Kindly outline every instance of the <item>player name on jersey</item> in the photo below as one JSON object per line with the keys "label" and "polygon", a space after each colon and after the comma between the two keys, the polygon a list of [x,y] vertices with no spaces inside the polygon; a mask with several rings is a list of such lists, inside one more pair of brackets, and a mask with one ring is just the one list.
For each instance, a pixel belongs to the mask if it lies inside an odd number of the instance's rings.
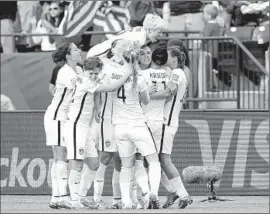
{"label": "player name on jersey", "polygon": [[167,76],[167,74],[163,72],[162,73],[154,72],[150,72],[150,78],[166,78]]}
{"label": "player name on jersey", "polygon": [[[118,80],[122,78],[122,75],[118,74],[112,73],[111,79],[115,79]],[[132,78],[131,77],[127,77],[129,78],[125,81],[128,82],[132,82]]]}

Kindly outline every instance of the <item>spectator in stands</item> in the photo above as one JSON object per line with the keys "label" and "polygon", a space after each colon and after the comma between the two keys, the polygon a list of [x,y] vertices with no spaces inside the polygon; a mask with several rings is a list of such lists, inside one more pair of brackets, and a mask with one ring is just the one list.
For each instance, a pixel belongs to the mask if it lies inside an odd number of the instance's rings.
{"label": "spectator in stands", "polygon": [[[218,8],[215,6],[211,4],[207,4],[203,9],[203,11],[204,19],[206,23],[202,33],[203,36],[206,37],[216,36],[217,37],[222,36],[223,33],[221,28],[217,21],[218,12]],[[218,64],[218,41],[216,40],[208,40],[203,42],[203,51],[205,51],[211,54],[212,60],[212,64],[213,72],[216,74],[219,79],[223,81],[226,85],[230,86],[232,77],[228,74],[224,72],[219,71]],[[217,83],[215,77],[214,79],[211,72],[210,75],[212,78],[212,83],[210,82],[211,87],[212,85],[212,90],[214,91],[218,90],[217,87]]]}
{"label": "spectator in stands", "polygon": [[19,16],[20,18],[21,27],[22,33],[28,33],[30,29],[31,25],[31,20],[33,16],[36,16],[36,12],[38,5],[39,7],[39,2],[37,1],[18,1],[17,3]]}
{"label": "spectator in stands", "polygon": [[129,12],[130,19],[129,23],[132,27],[141,26],[143,25],[143,21],[147,13],[154,14],[155,12],[155,10],[154,3],[150,1],[144,1],[146,0],[141,1],[135,0],[130,0],[126,6]]}
{"label": "spectator in stands", "polygon": [[1,94],[1,111],[11,111],[16,110],[16,109],[13,104],[10,98],[7,96],[3,94]]}
{"label": "spectator in stands", "polygon": [[269,11],[269,2],[267,1],[231,1],[231,2],[227,8],[227,11],[231,14],[232,18],[232,26],[242,26],[253,23],[253,24],[258,25],[259,25],[261,19],[264,19],[269,20],[269,17],[267,17],[267,13],[265,9]]}
{"label": "spectator in stands", "polygon": [[[14,22],[16,18],[17,10],[17,1],[0,1],[0,18],[1,24],[0,22],[1,30],[1,34],[13,34],[14,32]],[[3,53],[7,53],[8,54],[16,52],[15,42],[14,37],[11,36],[7,37],[1,36],[1,43],[3,51]]]}
{"label": "spectator in stands", "polygon": [[[58,32],[58,28],[61,22],[64,17],[64,6],[62,3],[53,1],[49,3],[49,12],[45,11],[44,10],[41,16],[41,17],[36,26],[36,22],[35,18],[33,18],[32,23],[32,32],[35,33],[45,34],[52,33],[57,34]],[[44,51],[49,51],[56,50],[56,44],[53,38],[53,36],[34,36],[33,39],[36,44],[41,44],[41,50]]]}

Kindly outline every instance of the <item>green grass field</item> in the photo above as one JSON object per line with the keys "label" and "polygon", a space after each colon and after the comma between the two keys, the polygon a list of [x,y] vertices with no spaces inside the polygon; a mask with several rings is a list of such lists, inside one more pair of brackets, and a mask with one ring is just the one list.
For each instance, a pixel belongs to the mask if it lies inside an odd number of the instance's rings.
{"label": "green grass field", "polygon": [[[115,210],[111,209],[101,210],[82,210],[84,209],[76,210],[68,210],[64,209],[60,210],[54,210],[49,208],[48,205],[51,196],[39,196],[17,195],[1,195],[1,213],[269,213],[269,196],[225,196],[219,198],[226,199],[230,199],[233,201],[229,201],[221,202],[223,201],[211,202],[201,202],[201,200],[206,199],[206,196],[193,196],[194,201],[192,204],[181,210],[176,209],[177,201],[175,205],[170,209],[150,210]],[[104,200],[105,204],[110,205],[112,199],[108,196],[104,196]],[[162,205],[165,201],[166,197],[162,196],[161,195],[160,199]]]}

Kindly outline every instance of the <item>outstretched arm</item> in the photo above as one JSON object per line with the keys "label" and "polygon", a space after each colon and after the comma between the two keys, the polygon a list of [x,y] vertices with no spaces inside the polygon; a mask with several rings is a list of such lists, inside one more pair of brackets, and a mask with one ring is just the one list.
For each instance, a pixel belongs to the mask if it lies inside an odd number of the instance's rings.
{"label": "outstretched arm", "polygon": [[172,96],[176,93],[178,88],[176,83],[169,82],[169,84],[168,84],[166,89],[161,91],[160,91],[150,94],[150,98],[153,100],[157,100],[167,98]]}

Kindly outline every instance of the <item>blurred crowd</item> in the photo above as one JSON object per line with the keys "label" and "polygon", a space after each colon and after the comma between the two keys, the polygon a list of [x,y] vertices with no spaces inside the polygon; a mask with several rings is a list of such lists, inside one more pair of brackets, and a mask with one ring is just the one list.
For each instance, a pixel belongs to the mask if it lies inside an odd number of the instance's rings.
{"label": "blurred crowd", "polygon": [[[185,20],[185,25],[184,30],[190,30],[189,25],[196,23],[196,18],[189,15],[192,14],[202,14],[206,5],[212,4],[216,9],[215,19],[220,27],[225,28],[250,25],[257,26],[265,23],[269,26],[269,1],[174,1],[168,2],[152,1],[141,1],[133,0],[131,1],[111,1],[110,3],[126,9],[129,23],[130,26],[137,26],[141,24],[146,13],[156,13],[163,17],[164,20],[168,22],[168,26],[171,26],[172,18],[188,14],[191,18]],[[59,34],[58,30],[67,11],[71,1],[0,1],[1,34],[25,33],[40,34]],[[56,49],[56,42],[53,36],[17,36],[15,37],[1,36],[1,42],[2,52],[7,53],[12,53],[17,52],[21,45],[28,51],[51,51]],[[90,47],[91,35],[83,35],[78,42],[81,44],[83,50],[87,51]],[[204,32],[201,25],[197,30]],[[86,30],[91,31],[96,30],[91,27]],[[177,24],[175,29],[168,27],[169,30],[177,30]]]}

